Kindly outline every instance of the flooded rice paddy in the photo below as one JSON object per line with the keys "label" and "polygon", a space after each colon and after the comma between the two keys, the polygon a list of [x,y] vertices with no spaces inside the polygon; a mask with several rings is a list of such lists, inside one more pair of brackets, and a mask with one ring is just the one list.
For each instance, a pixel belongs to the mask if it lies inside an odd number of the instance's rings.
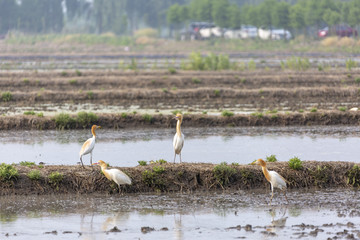
{"label": "flooded rice paddy", "polygon": [[[326,126],[302,127],[297,126],[293,127],[252,127],[230,128],[182,128],[185,135],[185,143],[182,154],[183,162],[194,162],[217,163],[224,162],[246,164],[258,158],[264,158],[271,155],[275,155],[279,161],[286,161],[295,156],[303,160],[332,161],[345,161],[360,162],[359,156],[360,128],[355,126]],[[79,163],[78,153],[84,141],[92,135],[89,130],[71,130],[67,131],[0,131],[0,153],[4,162],[9,163],[17,163],[23,161],[43,162],[47,164],[56,165],[60,164],[69,165],[75,165]],[[93,154],[93,161],[102,159],[114,166],[132,167],[137,165],[140,160],[146,161],[162,159],[173,161],[172,139],[175,132],[174,129],[122,129],[118,130],[106,129],[99,129],[97,133],[97,142]],[[84,163],[89,164],[89,154],[84,159]]]}
{"label": "flooded rice paddy", "polygon": [[[289,205],[280,193],[276,191],[272,206],[269,206],[270,189],[264,189],[230,192],[206,192],[167,194],[138,194],[112,195],[88,194],[80,195],[0,196],[0,238],[17,239],[166,239],[307,239],[319,238],[356,239],[360,238],[360,193],[352,189],[290,189],[288,193]],[[358,162],[359,127],[350,126],[325,127],[262,127],[183,129],[186,139],[182,160],[189,162],[205,162],[218,163],[223,161],[230,162],[248,163],[256,158],[275,154],[280,161],[285,161],[296,155],[303,160],[350,161]],[[91,136],[89,130],[73,131],[0,131],[0,153],[5,162],[35,161],[50,164],[78,164],[78,152],[84,140]],[[117,130],[101,129],[96,132],[98,137],[93,160],[102,159],[115,166],[136,166],[139,160],[154,160],[162,158],[172,161],[173,157],[172,146],[173,129],[123,129]],[[90,159],[86,156],[84,161],[88,164]]]}
{"label": "flooded rice paddy", "polygon": [[358,191],[343,189],[324,189],[320,190],[293,190],[288,193],[290,204],[285,204],[280,196],[276,195],[272,206],[267,205],[270,191],[241,191],[233,193],[174,194],[158,195],[136,194],[103,196],[99,195],[71,195],[12,197],[0,197],[1,237],[6,236],[10,239],[75,239],[214,239],[218,238],[229,239],[301,239],[312,239],[316,236],[320,239],[332,238],[349,239],[359,238],[360,219],[359,202],[360,196]]}

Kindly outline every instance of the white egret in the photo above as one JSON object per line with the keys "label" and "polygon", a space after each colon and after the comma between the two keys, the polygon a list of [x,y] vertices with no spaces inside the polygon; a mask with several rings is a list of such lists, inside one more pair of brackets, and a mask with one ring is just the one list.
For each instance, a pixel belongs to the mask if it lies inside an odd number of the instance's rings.
{"label": "white egret", "polygon": [[266,162],[264,160],[260,159],[259,159],[251,164],[256,164],[261,166],[262,168],[263,173],[268,182],[270,182],[271,186],[272,195],[270,199],[270,206],[274,195],[274,188],[278,188],[284,192],[284,195],[287,202],[288,202],[288,200],[286,194],[287,185],[286,187],[286,181],[281,175],[274,171],[269,171],[266,166]]}
{"label": "white egret", "polygon": [[175,153],[174,158],[174,162],[175,164],[176,155],[178,154],[180,157],[180,164],[181,162],[181,151],[183,147],[184,143],[184,135],[181,131],[181,126],[183,118],[182,114],[178,113],[177,113],[175,117],[173,118],[177,120],[176,130],[176,134],[174,136],[173,141],[173,145]]}
{"label": "white egret", "polygon": [[91,130],[93,137],[89,138],[82,146],[82,147],[79,153],[81,163],[83,168],[84,168],[83,162],[82,160],[82,156],[90,153],[90,163],[92,167],[92,152],[94,148],[95,144],[96,135],[95,130],[99,128],[101,128],[101,126],[93,125],[91,129]]}
{"label": "white egret", "polygon": [[104,161],[100,160],[98,162],[93,164],[94,165],[100,165],[101,169],[101,170],[105,176],[105,177],[111,181],[113,181],[118,185],[119,189],[119,194],[120,192],[120,185],[125,184],[129,184],[129,186],[132,182],[129,176],[128,176],[123,172],[118,169],[110,169],[106,168],[108,167],[106,163]]}

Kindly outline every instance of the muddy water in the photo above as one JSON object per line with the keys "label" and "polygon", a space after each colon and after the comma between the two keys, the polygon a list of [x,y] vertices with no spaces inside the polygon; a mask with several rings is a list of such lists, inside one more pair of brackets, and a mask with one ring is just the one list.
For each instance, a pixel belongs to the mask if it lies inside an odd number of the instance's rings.
{"label": "muddy water", "polygon": [[[279,239],[301,238],[305,239],[312,238],[316,236],[320,239],[331,237],[347,238],[353,236],[359,239],[360,217],[359,204],[360,195],[357,191],[342,189],[326,189],[322,190],[292,191],[288,192],[289,204],[285,204],[284,199],[276,193],[272,207],[267,204],[269,195],[263,191],[251,191],[231,193],[194,194],[140,195],[107,196],[93,195],[77,195],[10,197],[0,197],[0,237],[8,236],[12,239],[27,239],[31,238],[42,239],[140,239],[214,239],[218,238],[229,239],[239,238],[254,239],[266,239],[275,236]],[[115,227],[122,232],[110,232]],[[146,232],[144,227],[149,227]]]}
{"label": "muddy water", "polygon": [[[258,158],[264,158],[273,154],[281,161],[286,161],[295,156],[303,160],[334,161],[347,161],[360,162],[359,158],[360,128],[356,127],[280,127],[222,128],[208,128],[204,129],[184,128],[185,140],[182,156],[184,162],[198,162],[219,163],[225,161],[229,163],[235,162],[246,164]],[[91,134],[89,130],[75,131],[0,131],[0,153],[3,162],[10,163],[25,161],[44,162],[48,164],[59,164],[74,165],[79,161],[78,154],[82,144]],[[93,154],[94,161],[102,159],[114,166],[137,166],[139,160],[148,161],[162,159],[172,161],[174,156],[172,147],[173,129],[126,129],[118,130],[102,129],[97,131],[97,142]],[[88,164],[90,158],[88,154],[83,161]]]}

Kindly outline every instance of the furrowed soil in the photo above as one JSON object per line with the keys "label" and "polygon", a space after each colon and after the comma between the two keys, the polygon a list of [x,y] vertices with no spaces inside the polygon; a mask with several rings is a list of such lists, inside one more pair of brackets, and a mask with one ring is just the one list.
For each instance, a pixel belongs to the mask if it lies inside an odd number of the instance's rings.
{"label": "furrowed soil", "polygon": [[[260,167],[251,165],[228,165],[220,169],[215,164],[204,164],[184,163],[180,164],[162,163],[164,164],[155,163],[145,166],[140,166],[129,168],[120,168],[132,178],[132,185],[125,185],[121,186],[121,191],[127,193],[160,192],[191,192],[196,191],[200,192],[223,191],[234,191],[259,188],[268,188],[269,184],[264,177]],[[110,181],[100,172],[100,168],[96,167],[92,168],[88,166],[84,169],[80,166],[57,166],[53,165],[31,166],[26,166],[14,165],[19,174],[17,178],[6,180],[2,179],[0,187],[2,195],[16,195],[62,193],[92,193],[96,192],[105,193],[117,193],[119,190],[116,184]],[[301,169],[297,170],[291,169],[287,162],[268,163],[269,170],[275,170],[287,180],[287,184],[289,188],[311,188],[315,187],[319,188],[336,187],[359,187],[360,168],[356,164],[349,162],[326,162],[304,161]],[[37,179],[30,179],[29,174],[32,171],[39,171],[41,176]],[[50,176],[56,171],[60,176],[56,180]]]}
{"label": "furrowed soil", "polygon": [[[274,69],[249,71],[177,71],[173,74],[166,70],[161,71],[149,70],[136,71],[108,70],[66,71],[24,71],[20,72],[10,71],[0,72],[0,88],[2,93],[0,105],[1,121],[1,129],[21,128],[34,129],[52,129],[56,127],[53,116],[61,112],[75,114],[80,111],[93,111],[99,114],[99,123],[106,127],[149,126],[170,126],[168,114],[177,109],[190,114],[186,120],[190,126],[217,126],[295,125],[328,124],[358,124],[359,115],[355,112],[348,112],[351,108],[359,106],[360,94],[360,71],[343,69],[320,71],[313,69],[305,71],[294,71]],[[24,109],[32,110],[44,113],[45,117],[23,116]],[[236,116],[227,118],[219,116],[223,110],[235,112]],[[152,114],[151,118],[144,119],[143,114],[148,112]],[[11,98],[6,98],[5,92],[11,93]],[[132,112],[137,110],[138,114]]]}

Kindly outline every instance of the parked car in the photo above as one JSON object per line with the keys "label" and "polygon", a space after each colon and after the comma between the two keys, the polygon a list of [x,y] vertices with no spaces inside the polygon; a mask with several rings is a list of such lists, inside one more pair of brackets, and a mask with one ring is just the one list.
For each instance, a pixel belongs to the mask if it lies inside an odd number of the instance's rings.
{"label": "parked car", "polygon": [[284,39],[288,40],[292,38],[292,37],[291,33],[287,30],[283,29],[270,29],[272,30],[266,29],[261,29],[260,27],[259,32],[259,36],[260,38],[265,40],[269,39],[276,40],[280,40]]}
{"label": "parked car", "polygon": [[329,36],[331,34],[336,34],[336,36],[343,37],[347,37],[358,36],[358,34],[357,30],[352,28],[349,26],[345,24],[340,24],[330,27],[332,28],[326,27],[324,28],[319,30],[318,33],[318,37],[321,38]]}
{"label": "parked car", "polygon": [[215,28],[216,27],[213,23],[203,22],[193,22],[189,24],[188,28],[184,30],[180,33],[181,39],[182,40],[197,40],[202,39],[200,32],[201,29]]}
{"label": "parked car", "polygon": [[239,29],[229,29],[225,31],[224,36],[225,38],[232,39],[238,39],[242,38],[243,39],[252,38],[256,38],[258,35],[258,30],[256,27],[248,25],[244,25]]}

